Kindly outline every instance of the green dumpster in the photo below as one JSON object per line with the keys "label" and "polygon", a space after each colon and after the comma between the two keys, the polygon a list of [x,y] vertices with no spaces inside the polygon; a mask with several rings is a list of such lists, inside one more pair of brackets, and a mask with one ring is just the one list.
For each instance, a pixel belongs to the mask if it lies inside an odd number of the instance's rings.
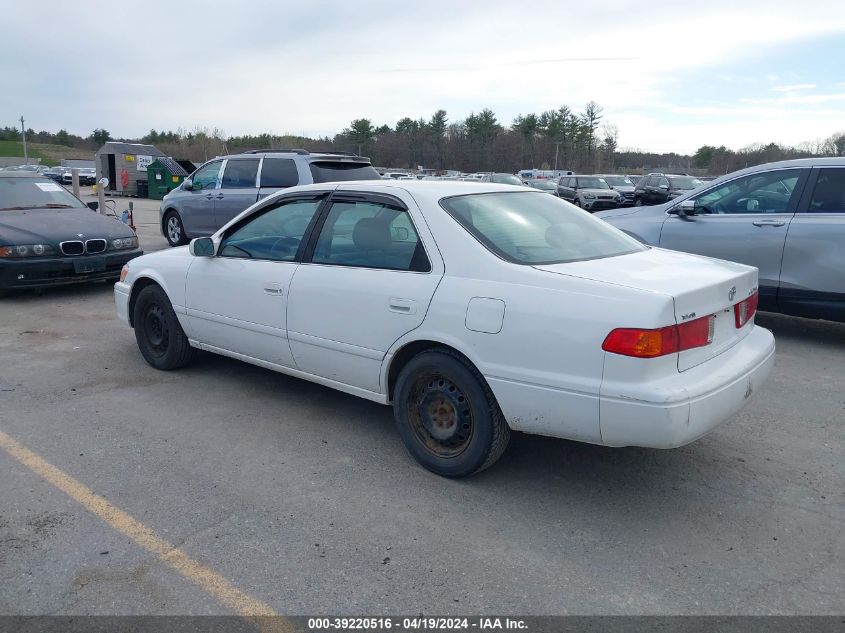
{"label": "green dumpster", "polygon": [[152,199],[161,200],[167,193],[180,186],[183,180],[189,175],[185,168],[172,158],[166,157],[159,157],[150,164],[147,168],[148,196]]}

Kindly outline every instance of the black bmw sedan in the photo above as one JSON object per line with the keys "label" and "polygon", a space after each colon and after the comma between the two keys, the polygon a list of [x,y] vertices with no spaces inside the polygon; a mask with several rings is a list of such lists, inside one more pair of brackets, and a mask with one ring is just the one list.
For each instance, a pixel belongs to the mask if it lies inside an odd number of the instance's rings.
{"label": "black bmw sedan", "polygon": [[33,288],[97,280],[118,280],[123,264],[144,253],[139,249],[137,236],[128,226],[114,217],[101,215],[87,206],[57,183],[42,175],[14,171],[0,173],[0,296],[13,289]]}

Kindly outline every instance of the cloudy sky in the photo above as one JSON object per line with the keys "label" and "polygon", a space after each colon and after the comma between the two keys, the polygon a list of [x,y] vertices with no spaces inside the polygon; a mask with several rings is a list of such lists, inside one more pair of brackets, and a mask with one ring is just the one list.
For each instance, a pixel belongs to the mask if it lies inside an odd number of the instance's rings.
{"label": "cloudy sky", "polygon": [[216,127],[231,135],[265,132],[331,136],[359,116],[392,126],[401,116],[428,117],[438,108],[446,109],[452,122],[488,106],[506,126],[520,113],[538,112],[565,104],[578,111],[591,99],[604,106],[605,120],[618,126],[620,146],[649,150],[691,152],[704,143],[738,148],[756,142],[801,143],[845,129],[845,5],[842,0],[708,0],[704,1],[592,0],[580,2],[368,1],[156,1],[132,2],[39,0],[35,2],[3,2],[0,24],[0,125],[11,125],[23,114],[30,128],[86,134],[102,126],[116,136],[136,137],[154,129]]}

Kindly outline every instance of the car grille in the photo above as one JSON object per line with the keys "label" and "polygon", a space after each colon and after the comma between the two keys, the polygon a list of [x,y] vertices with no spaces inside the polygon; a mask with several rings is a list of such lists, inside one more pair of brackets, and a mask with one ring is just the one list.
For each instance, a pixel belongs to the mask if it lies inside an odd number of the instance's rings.
{"label": "car grille", "polygon": [[86,252],[90,254],[103,253],[106,249],[107,242],[103,239],[91,239],[86,241],[85,246]]}
{"label": "car grille", "polygon": [[79,255],[83,254],[84,250],[84,245],[82,241],[68,241],[60,243],[60,247],[63,254],[70,256]]}

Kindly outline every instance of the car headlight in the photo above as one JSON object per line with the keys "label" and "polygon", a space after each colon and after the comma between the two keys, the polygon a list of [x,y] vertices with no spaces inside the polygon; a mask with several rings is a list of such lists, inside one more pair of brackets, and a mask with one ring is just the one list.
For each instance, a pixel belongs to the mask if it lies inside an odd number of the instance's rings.
{"label": "car headlight", "polygon": [[112,240],[111,245],[111,250],[123,250],[133,248],[137,248],[139,243],[136,235],[131,237],[123,238],[119,238]]}
{"label": "car headlight", "polygon": [[596,198],[596,195],[591,193],[584,193],[583,196],[586,199],[592,199]]}
{"label": "car headlight", "polygon": [[53,246],[46,244],[30,244],[26,245],[18,245],[0,246],[0,258],[14,258],[37,257],[56,255],[57,253]]}

